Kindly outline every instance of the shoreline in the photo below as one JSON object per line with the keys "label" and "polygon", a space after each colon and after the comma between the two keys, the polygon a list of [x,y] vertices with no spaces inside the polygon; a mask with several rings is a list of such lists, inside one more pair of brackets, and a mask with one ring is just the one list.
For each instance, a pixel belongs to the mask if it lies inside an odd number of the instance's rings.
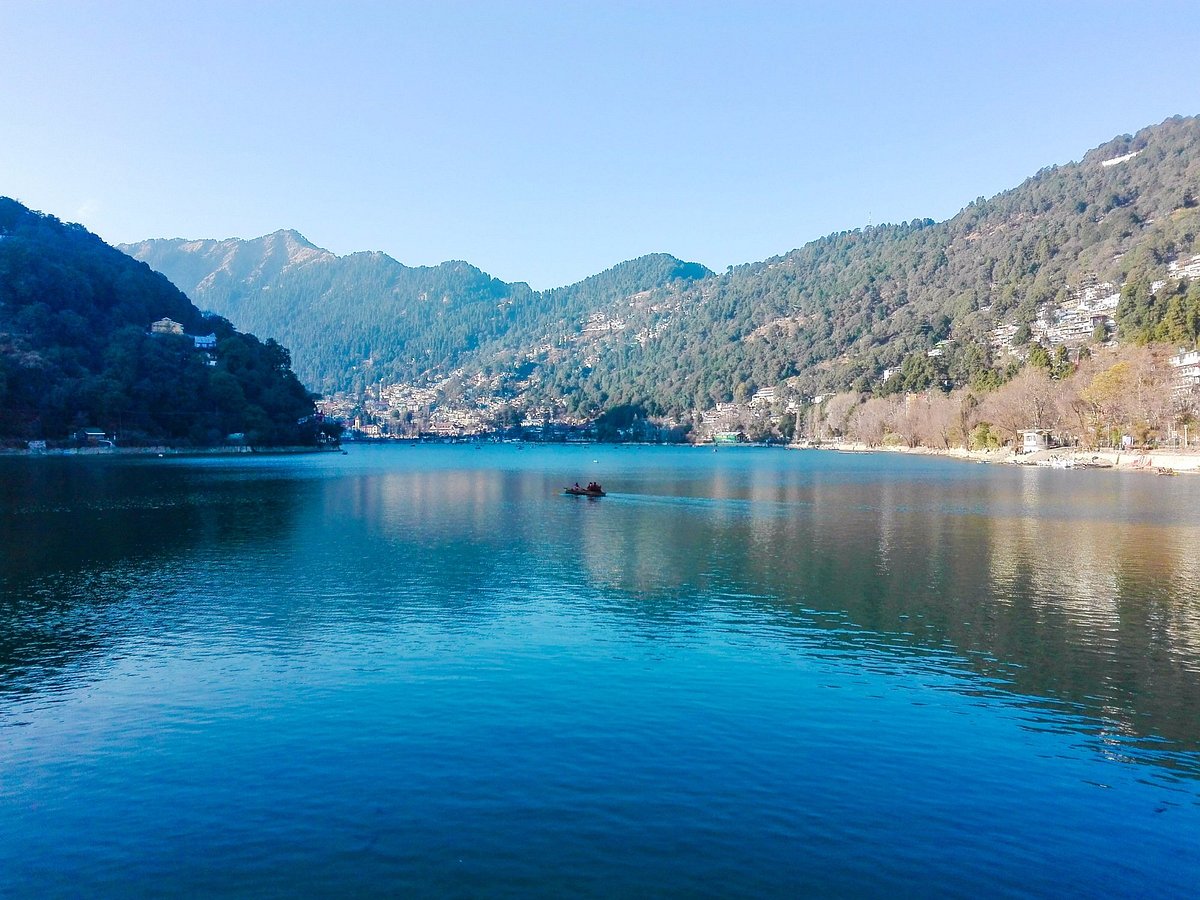
{"label": "shoreline", "polygon": [[0,456],[39,458],[37,457],[166,457],[211,456],[243,456],[292,455],[342,452],[342,447],[312,447],[300,446],[257,448],[247,446],[203,448],[177,448],[165,446],[147,447],[101,447],[49,448],[41,450],[33,450],[25,448],[0,448]]}
{"label": "shoreline", "polygon": [[[1200,474],[1200,450],[1185,451],[1176,449],[1148,450],[1091,450],[1069,447],[1056,448],[1020,455],[1010,448],[971,450],[959,447],[943,448],[897,446],[870,446],[861,442],[827,441],[816,444],[810,443],[742,446],[770,446],[787,450],[822,450],[844,453],[894,453],[937,457],[965,462],[1050,468],[1107,469],[1155,474]],[[265,448],[239,447],[185,448],[157,447],[87,447],[32,450],[25,448],[0,448],[0,457],[80,457],[93,458],[116,457],[180,458],[185,457],[225,457],[346,453],[345,447],[312,447],[300,446]],[[592,446],[623,446],[589,441]],[[708,449],[711,445],[702,443],[689,446]],[[390,443],[363,441],[371,444]]]}
{"label": "shoreline", "polygon": [[1009,448],[982,450],[970,450],[963,448],[938,448],[901,446],[873,447],[857,442],[826,442],[819,445],[789,445],[794,449],[824,449],[848,453],[900,453],[941,457],[969,462],[1051,468],[1107,469],[1155,474],[1200,474],[1200,451],[1185,451],[1177,449],[1119,450],[1089,450],[1071,447],[1055,448],[1021,455]]}

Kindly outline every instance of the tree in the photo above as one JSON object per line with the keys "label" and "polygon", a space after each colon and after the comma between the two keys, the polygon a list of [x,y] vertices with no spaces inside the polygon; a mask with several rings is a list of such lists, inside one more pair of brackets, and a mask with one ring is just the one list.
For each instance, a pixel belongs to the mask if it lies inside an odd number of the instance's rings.
{"label": "tree", "polygon": [[980,418],[997,426],[1015,443],[1020,431],[1031,428],[1048,429],[1057,427],[1060,423],[1060,412],[1058,404],[1058,394],[1050,377],[1044,370],[1027,366],[1009,382],[985,398],[981,405]]}
{"label": "tree", "polygon": [[782,439],[790,443],[794,441],[796,433],[797,421],[797,417],[795,413],[790,411],[786,411],[780,415],[778,426],[778,431]]}
{"label": "tree", "polygon": [[847,435],[871,447],[881,445],[885,436],[891,429],[890,425],[894,412],[894,401],[890,398],[871,398],[853,409],[847,419]]}
{"label": "tree", "polygon": [[1060,345],[1055,352],[1052,364],[1050,368],[1052,377],[1056,379],[1061,379],[1067,377],[1072,371],[1072,365],[1069,351],[1065,345]]}
{"label": "tree", "polygon": [[860,395],[849,393],[839,393],[828,399],[822,406],[813,408],[818,410],[819,419],[818,438],[823,436],[840,437],[846,434],[849,416],[860,401]]}
{"label": "tree", "polygon": [[1028,364],[1035,368],[1040,369],[1049,373],[1052,367],[1052,360],[1047,350],[1039,343],[1034,342],[1029,351]]}

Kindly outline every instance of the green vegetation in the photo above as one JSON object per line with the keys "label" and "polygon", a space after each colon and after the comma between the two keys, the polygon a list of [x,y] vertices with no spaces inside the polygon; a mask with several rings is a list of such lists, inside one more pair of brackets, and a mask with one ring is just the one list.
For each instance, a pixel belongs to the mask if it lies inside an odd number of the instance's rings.
{"label": "green vegetation", "polygon": [[359,390],[376,383],[410,382],[448,374],[469,359],[485,355],[495,366],[514,367],[529,347],[561,342],[579,331],[593,312],[634,293],[712,275],[705,267],[657,253],[621,264],[574,285],[539,293],[522,283],[507,284],[459,260],[432,267],[407,267],[383,253],[356,253],[341,258],[314,246],[297,233],[284,231],[249,241],[209,241],[151,240],[121,248],[164,274],[196,301],[256,333],[269,334],[296,349],[296,368],[301,377],[322,391]]}
{"label": "green vegetation", "polygon": [[[1192,201],[1200,176],[1200,120],[1176,118],[1092,150],[1081,162],[1045,169],[1019,187],[988,200],[978,199],[946,223],[918,220],[830,235],[783,256],[694,283],[677,297],[628,320],[625,339],[545,359],[546,375],[580,412],[622,403],[643,402],[651,411],[677,415],[734,399],[759,387],[790,382],[801,395],[855,387],[886,392],[1003,381],[1009,362],[993,358],[988,331],[1004,321],[1027,326],[1043,303],[1067,300],[1071,290],[1098,279],[1126,285],[1127,297],[1116,314],[1122,337],[1192,344],[1197,335],[1196,289],[1167,288],[1149,296],[1150,279],[1164,277],[1169,260],[1200,251],[1200,208]],[[948,337],[943,356],[932,360],[925,354]],[[1109,167],[1101,162],[1137,151],[1136,157]],[[885,368],[900,369],[892,384],[882,384]],[[639,344],[632,337],[649,331],[656,339]],[[599,358],[586,368],[579,357],[590,352]],[[1017,343],[1030,340],[1028,327],[1019,329]],[[563,369],[581,374],[560,381]]]}
{"label": "green vegetation", "polygon": [[[0,197],[0,439],[61,439],[86,426],[118,434],[121,443],[167,442],[197,445],[221,444],[229,434],[242,433],[252,445],[310,444],[329,429],[322,423],[296,424],[313,413],[313,400],[291,371],[288,351],[271,339],[263,343],[252,335],[239,333],[223,318],[204,315],[163,276],[124,255],[81,227],[32,211],[13,200]],[[166,317],[180,324],[185,334],[148,334],[150,324]],[[213,349],[199,350],[190,335],[217,337]]]}
{"label": "green vegetation", "polygon": [[1200,336],[1200,280],[1191,281],[1182,279],[1171,282],[1151,294],[1149,280],[1144,275],[1126,283],[1122,289],[1117,314],[1122,336],[1137,343],[1160,342],[1175,346],[1194,346]]}

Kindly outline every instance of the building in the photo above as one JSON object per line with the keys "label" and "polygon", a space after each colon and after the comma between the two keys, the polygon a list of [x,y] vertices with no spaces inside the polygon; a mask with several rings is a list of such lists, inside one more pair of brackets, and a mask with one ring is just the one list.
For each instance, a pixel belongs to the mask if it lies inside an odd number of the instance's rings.
{"label": "building", "polygon": [[107,438],[106,432],[102,429],[96,428],[84,428],[77,431],[74,436],[78,443],[90,446],[113,446],[113,441]]}
{"label": "building", "polygon": [[772,387],[758,389],[749,402],[751,406],[768,406],[774,403],[777,399],[776,392],[776,388]]}
{"label": "building", "polygon": [[1186,260],[1177,260],[1168,264],[1168,273],[1169,277],[1200,278],[1200,254],[1197,254]]}
{"label": "building", "polygon": [[1019,431],[1022,441],[1020,452],[1025,453],[1030,453],[1051,448],[1050,435],[1049,430],[1037,429]]}
{"label": "building", "polygon": [[1200,350],[1189,350],[1181,348],[1177,354],[1169,358],[1169,363],[1174,369],[1176,389],[1182,389],[1192,388],[1200,385]]}
{"label": "building", "polygon": [[152,323],[150,327],[150,333],[154,335],[170,334],[179,335],[184,334],[184,330],[183,325],[168,318],[164,318]]}

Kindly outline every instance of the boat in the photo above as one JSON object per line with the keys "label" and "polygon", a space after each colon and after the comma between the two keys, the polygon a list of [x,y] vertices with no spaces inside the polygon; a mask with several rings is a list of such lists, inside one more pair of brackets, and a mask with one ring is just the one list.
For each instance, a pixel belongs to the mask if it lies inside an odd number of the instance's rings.
{"label": "boat", "polygon": [[606,492],[597,485],[596,487],[590,487],[585,488],[576,486],[564,488],[564,493],[573,496],[600,497],[606,496]]}

